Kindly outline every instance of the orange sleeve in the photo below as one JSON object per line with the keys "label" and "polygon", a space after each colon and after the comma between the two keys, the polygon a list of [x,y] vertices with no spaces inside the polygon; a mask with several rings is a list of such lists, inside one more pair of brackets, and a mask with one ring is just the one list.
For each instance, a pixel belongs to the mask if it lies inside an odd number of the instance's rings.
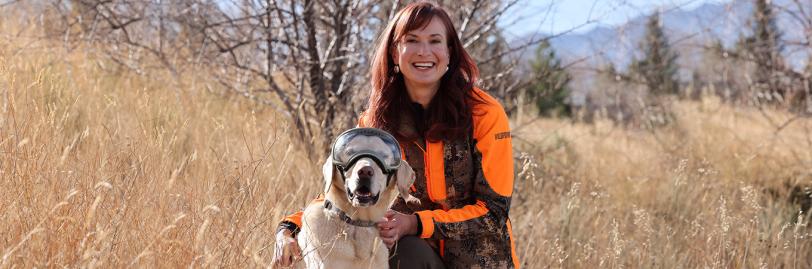
{"label": "orange sleeve", "polygon": [[301,221],[303,213],[303,211],[298,211],[294,213],[285,217],[283,220],[283,222],[289,222],[296,225],[297,227],[301,227]]}
{"label": "orange sleeve", "polygon": [[514,171],[512,151],[512,140],[508,118],[504,110],[495,99],[485,94],[485,98],[489,105],[482,105],[480,111],[474,112],[474,137],[477,142],[476,147],[482,156],[481,164],[484,178],[494,191],[503,196],[511,196],[513,189],[513,175]]}
{"label": "orange sleeve", "polygon": [[467,205],[459,209],[441,210],[428,210],[416,212],[423,228],[419,236],[422,238],[433,238],[435,225],[446,223],[464,222],[480,218],[486,215],[489,211],[485,203],[481,201],[477,201],[477,203],[473,205]]}
{"label": "orange sleeve", "polygon": [[474,238],[483,234],[490,234],[507,233],[506,228],[513,186],[513,162],[511,136],[507,115],[497,101],[477,88],[486,103],[474,108],[474,124],[473,137],[475,141],[474,160],[480,164],[473,182],[473,195],[476,200],[474,204],[448,210],[429,210],[416,212],[422,228],[420,238],[449,239],[463,239]]}
{"label": "orange sleeve", "polygon": [[[278,226],[278,229],[287,229],[291,231],[295,234],[297,234],[302,225],[302,221],[303,211],[298,211],[294,213],[286,216],[282,220]],[[321,195],[309,203],[311,204],[324,201],[323,195]]]}

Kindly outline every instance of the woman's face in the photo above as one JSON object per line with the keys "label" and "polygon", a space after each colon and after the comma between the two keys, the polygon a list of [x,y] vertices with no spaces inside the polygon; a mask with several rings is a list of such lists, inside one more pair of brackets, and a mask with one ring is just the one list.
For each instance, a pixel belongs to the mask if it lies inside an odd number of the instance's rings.
{"label": "woman's face", "polygon": [[439,19],[433,18],[427,26],[421,29],[416,29],[406,33],[396,45],[396,49],[393,56],[394,62],[399,65],[400,71],[404,76],[407,86],[432,87],[438,87],[440,79],[447,70],[449,59],[449,51],[445,28]]}

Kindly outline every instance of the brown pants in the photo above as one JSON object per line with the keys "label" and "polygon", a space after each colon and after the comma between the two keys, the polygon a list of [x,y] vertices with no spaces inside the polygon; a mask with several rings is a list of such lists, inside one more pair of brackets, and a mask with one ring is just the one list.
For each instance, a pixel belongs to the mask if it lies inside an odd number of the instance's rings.
{"label": "brown pants", "polygon": [[390,250],[389,269],[444,269],[445,267],[443,262],[439,256],[427,242],[415,236],[406,236],[398,240],[397,244]]}

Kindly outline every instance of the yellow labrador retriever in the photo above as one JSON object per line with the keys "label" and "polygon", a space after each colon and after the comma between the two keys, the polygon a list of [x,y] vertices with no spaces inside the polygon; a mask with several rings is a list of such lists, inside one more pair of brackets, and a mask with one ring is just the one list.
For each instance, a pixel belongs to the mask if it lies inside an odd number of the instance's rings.
{"label": "yellow labrador retriever", "polygon": [[414,181],[414,171],[402,158],[400,148],[395,138],[382,130],[371,128],[356,128],[347,131],[338,136],[333,146],[331,156],[327,158],[323,166],[325,198],[323,202],[313,203],[304,210],[298,241],[307,268],[388,268],[388,250],[379,237],[375,223],[382,219],[399,194],[409,202],[420,202],[407,192]]}

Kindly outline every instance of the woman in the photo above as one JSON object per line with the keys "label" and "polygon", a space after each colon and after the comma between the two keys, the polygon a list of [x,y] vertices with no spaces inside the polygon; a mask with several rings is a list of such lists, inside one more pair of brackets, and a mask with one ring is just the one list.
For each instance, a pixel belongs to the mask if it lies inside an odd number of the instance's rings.
{"label": "woman", "polygon": [[[394,134],[404,151],[404,157],[414,170],[417,176],[411,194],[421,200],[420,204],[406,203],[399,198],[384,220],[377,224],[380,236],[392,252],[390,268],[518,268],[508,215],[513,187],[513,168],[511,140],[507,116],[496,100],[475,86],[479,71],[463,47],[447,13],[436,5],[426,2],[418,2],[405,6],[389,24],[380,38],[372,63],[372,90],[368,109],[359,120],[359,126],[380,128]],[[281,265],[287,265],[293,256],[301,255],[292,236],[300,225],[299,213],[287,217],[279,226],[275,262]]]}

